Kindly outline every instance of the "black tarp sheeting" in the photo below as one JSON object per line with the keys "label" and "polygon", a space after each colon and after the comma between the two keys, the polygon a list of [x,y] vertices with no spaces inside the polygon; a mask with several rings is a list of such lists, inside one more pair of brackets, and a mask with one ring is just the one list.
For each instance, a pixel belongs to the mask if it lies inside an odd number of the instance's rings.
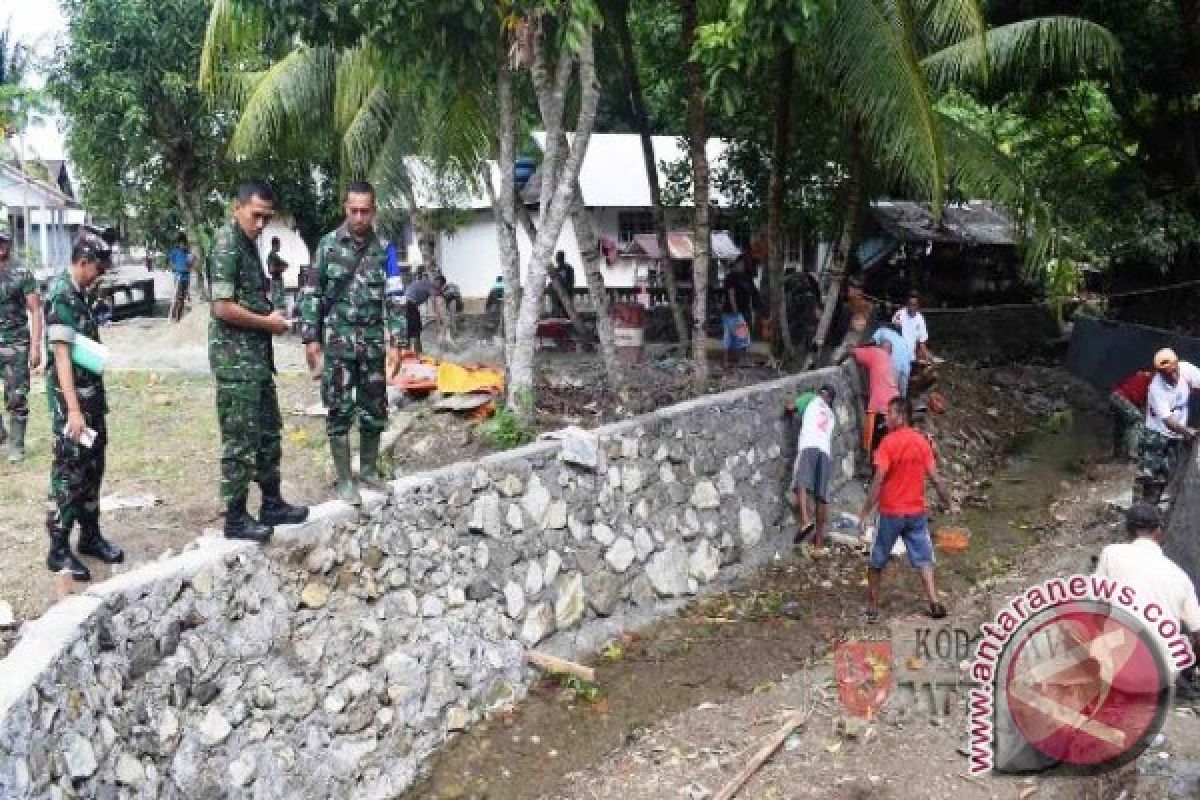
{"label": "black tarp sheeting", "polygon": [[1166,330],[1140,325],[1077,315],[1075,319],[1067,359],[1067,369],[1073,374],[1104,392],[1110,391],[1114,385],[1139,369],[1151,369],[1154,352],[1164,347],[1172,347],[1182,360],[1200,365],[1200,339],[1185,336]]}

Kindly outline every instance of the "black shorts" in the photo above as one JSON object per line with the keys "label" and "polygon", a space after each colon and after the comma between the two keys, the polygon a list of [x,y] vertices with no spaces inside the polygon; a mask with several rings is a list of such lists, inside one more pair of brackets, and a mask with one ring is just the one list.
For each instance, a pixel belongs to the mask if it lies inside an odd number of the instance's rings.
{"label": "black shorts", "polygon": [[406,336],[410,339],[416,339],[420,337],[422,330],[422,318],[419,306],[410,303],[406,305]]}
{"label": "black shorts", "polygon": [[792,487],[793,491],[802,490],[812,494],[819,503],[828,503],[828,498],[832,467],[832,461],[830,456],[818,448],[811,447],[803,450],[797,456],[793,470]]}

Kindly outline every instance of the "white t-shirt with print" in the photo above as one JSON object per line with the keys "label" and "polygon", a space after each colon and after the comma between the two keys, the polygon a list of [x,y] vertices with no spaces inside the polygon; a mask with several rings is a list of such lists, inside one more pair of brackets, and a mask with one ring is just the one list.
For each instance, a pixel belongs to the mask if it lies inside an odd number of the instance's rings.
{"label": "white t-shirt with print", "polygon": [[893,317],[893,323],[900,326],[902,334],[912,351],[916,354],[918,344],[927,343],[929,338],[924,317],[919,311],[911,316],[906,308],[900,308]]}
{"label": "white t-shirt with print", "polygon": [[798,442],[798,452],[811,448],[819,449],[827,455],[831,455],[832,441],[836,418],[832,410],[822,397],[818,396],[812,399],[805,409],[802,419],[801,430]]}
{"label": "white t-shirt with print", "polygon": [[1200,369],[1188,362],[1179,361],[1179,378],[1174,386],[1169,385],[1158,373],[1151,381],[1148,392],[1146,416],[1146,428],[1173,439],[1181,438],[1179,434],[1171,431],[1166,427],[1164,420],[1170,418],[1186,426],[1188,422],[1188,405],[1191,393],[1200,389]]}

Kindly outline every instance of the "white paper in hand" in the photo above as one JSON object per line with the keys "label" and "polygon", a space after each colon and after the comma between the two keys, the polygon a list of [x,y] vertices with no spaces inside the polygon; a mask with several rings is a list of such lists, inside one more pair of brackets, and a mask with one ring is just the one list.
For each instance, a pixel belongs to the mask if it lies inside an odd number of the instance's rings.
{"label": "white paper in hand", "polygon": [[[90,449],[93,445],[97,436],[97,432],[89,427],[86,427],[82,433],[79,440],[79,445]],[[70,439],[69,429],[68,426],[64,426],[63,435]]]}

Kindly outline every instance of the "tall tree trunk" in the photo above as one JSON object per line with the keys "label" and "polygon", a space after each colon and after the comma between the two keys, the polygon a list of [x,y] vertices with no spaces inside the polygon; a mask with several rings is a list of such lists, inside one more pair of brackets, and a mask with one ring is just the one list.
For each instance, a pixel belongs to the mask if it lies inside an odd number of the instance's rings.
{"label": "tall tree trunk", "polygon": [[682,34],[684,49],[689,55],[686,67],[688,94],[688,135],[692,169],[693,191],[693,236],[694,240],[693,283],[694,290],[692,351],[695,364],[694,381],[698,390],[703,391],[707,386],[708,372],[706,347],[707,297],[711,243],[709,169],[706,150],[707,131],[702,66],[690,57],[695,43],[698,20],[698,0],[679,0],[683,19]]}
{"label": "tall tree trunk", "polygon": [[210,298],[206,262],[207,253],[202,238],[202,230],[190,194],[179,180],[175,186],[177,205],[188,236],[190,248],[195,256],[194,269],[196,273],[192,281],[192,285],[197,287],[199,296],[202,301],[208,302]]}
{"label": "tall tree trunk", "polygon": [[[592,337],[573,303],[569,298],[564,287],[548,264],[545,268],[547,277],[551,285],[552,290],[557,294],[575,330],[582,341],[589,341]],[[531,243],[537,240],[537,228],[528,210],[523,203],[517,202],[517,213],[518,219],[528,238]]]}
{"label": "tall tree trunk", "polygon": [[[553,176],[544,176],[537,226],[538,236],[533,245],[525,288],[521,297],[512,356],[509,365],[508,399],[510,407],[527,420],[532,418],[534,406],[534,377],[533,366],[537,324],[548,264],[562,229],[594,125],[599,92],[595,71],[593,28],[585,22],[577,56],[580,89],[578,114],[569,153]],[[534,62],[535,86],[546,132],[546,157],[542,166],[559,164],[558,155],[563,134],[563,109],[570,80],[572,57],[565,52],[561,55],[552,87],[548,88],[539,73],[545,74],[545,65],[541,51],[545,43],[536,38]]]}
{"label": "tall tree trunk", "polygon": [[814,337],[812,348],[806,359],[805,369],[811,368],[820,357],[839,306],[839,301],[858,237],[860,207],[863,188],[862,183],[865,167],[861,152],[861,145],[856,132],[852,132],[850,139],[851,153],[847,179],[843,188],[844,196],[844,217],[841,234],[835,252],[831,268],[830,282],[825,298],[823,312]]}
{"label": "tall tree trunk", "polygon": [[781,39],[777,49],[775,77],[777,101],[775,113],[768,192],[768,272],[771,295],[771,317],[774,323],[775,352],[790,362],[796,355],[790,331],[787,296],[784,275],[785,249],[783,220],[786,186],[787,160],[790,148],[790,123],[795,47]]}
{"label": "tall tree trunk", "polygon": [[[499,192],[492,192],[492,177],[485,164],[483,180],[492,200],[497,229],[498,248],[501,259],[505,285],[502,314],[506,372],[514,357],[516,324],[521,293],[520,256],[517,238],[515,172],[516,150],[516,118],[513,93],[513,73],[507,61],[506,48],[502,48],[497,71],[497,92],[499,124],[499,142],[497,159],[500,181]],[[505,385],[513,384],[510,373]]]}
{"label": "tall tree trunk", "polygon": [[688,327],[679,301],[675,274],[669,253],[665,210],[663,205],[656,158],[654,153],[651,129],[637,67],[636,55],[628,22],[629,0],[616,0],[612,8],[612,15],[622,55],[621,60],[632,110],[638,129],[651,199],[655,226],[666,285],[667,295],[677,340],[682,344],[686,344],[688,337]]}
{"label": "tall tree trunk", "polygon": [[624,375],[616,355],[614,331],[609,313],[608,297],[604,285],[601,266],[605,261],[599,247],[599,238],[589,211],[584,205],[581,187],[576,179],[573,189],[570,207],[570,214],[584,265],[589,294],[596,311],[596,327],[604,366],[611,389],[625,400],[625,386]]}
{"label": "tall tree trunk", "polygon": [[[581,187],[577,179],[572,192],[569,213],[582,260],[591,303],[596,310],[596,330],[603,365],[611,388],[624,400],[625,396],[624,374],[616,355],[615,337],[609,311],[609,304],[602,273],[603,257],[599,247],[599,237],[589,211],[584,203]],[[568,153],[567,140],[564,135],[559,144],[559,153]],[[551,280],[558,283],[551,272]]]}

